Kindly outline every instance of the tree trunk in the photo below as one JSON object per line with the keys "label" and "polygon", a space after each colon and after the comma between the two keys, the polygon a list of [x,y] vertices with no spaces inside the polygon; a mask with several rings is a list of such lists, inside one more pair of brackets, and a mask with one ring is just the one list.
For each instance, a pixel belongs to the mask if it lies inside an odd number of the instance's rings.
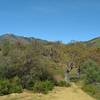
{"label": "tree trunk", "polygon": [[66,83],[70,83],[70,76],[68,71],[69,70],[65,71],[65,81]]}

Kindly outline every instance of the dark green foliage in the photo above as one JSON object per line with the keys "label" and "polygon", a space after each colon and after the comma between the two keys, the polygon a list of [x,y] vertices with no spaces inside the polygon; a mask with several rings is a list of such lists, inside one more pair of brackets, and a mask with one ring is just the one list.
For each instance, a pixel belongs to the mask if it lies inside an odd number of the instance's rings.
{"label": "dark green foliage", "polygon": [[33,89],[34,92],[45,93],[45,94],[49,92],[48,91],[52,90],[54,86],[54,85],[51,81],[45,80],[47,81],[39,81],[34,84]]}
{"label": "dark green foliage", "polygon": [[57,84],[57,86],[66,87],[70,87],[72,85],[70,83],[66,83],[66,82],[62,80],[63,81],[59,81]]}
{"label": "dark green foliage", "polygon": [[84,85],[86,86],[82,86],[84,87],[83,90],[91,94],[92,95],[94,95],[96,92],[96,87],[93,85]]}
{"label": "dark green foliage", "polygon": [[66,86],[66,82],[64,81],[60,81],[56,84],[59,86]]}
{"label": "dark green foliage", "polygon": [[10,79],[10,88],[9,89],[10,93],[21,93],[23,89],[22,88],[20,81],[21,80],[17,77],[12,78],[14,79]]}
{"label": "dark green foliage", "polygon": [[74,76],[70,78],[71,82],[78,82],[79,80],[80,79],[75,76]]}
{"label": "dark green foliage", "polygon": [[0,66],[0,80],[5,78],[5,67],[4,66]]}
{"label": "dark green foliage", "polygon": [[[40,81],[50,80],[53,81],[53,77],[51,73],[46,69],[46,67],[41,60],[37,59],[32,62],[32,67],[30,71],[30,66],[24,66],[22,70],[22,71],[20,69],[20,73],[21,72],[23,72],[23,69],[24,71],[24,73],[23,74],[21,73],[21,75],[19,73],[21,80],[21,82],[23,86],[23,88],[31,89],[32,86],[35,82]],[[26,68],[27,69],[25,72],[24,68],[25,69]]]}
{"label": "dark green foliage", "polygon": [[81,79],[83,80],[84,84],[82,87],[82,89],[86,92],[99,100],[100,98],[100,68],[98,64],[95,64],[97,63],[92,60],[86,60],[88,61],[84,61],[86,62],[82,64],[84,65],[81,66],[81,74],[82,78]]}
{"label": "dark green foliage", "polygon": [[10,93],[9,88],[10,88],[10,84],[8,80],[0,80],[0,95],[6,95]]}
{"label": "dark green foliage", "polygon": [[81,67],[81,72],[82,70],[83,77],[85,81],[85,83],[89,84],[90,83],[100,83],[100,68],[95,62],[91,60],[87,60]]}
{"label": "dark green foliage", "polygon": [[90,84],[86,85],[86,84],[81,88],[90,95],[96,98],[98,99],[96,100],[100,100],[100,84]]}
{"label": "dark green foliage", "polygon": [[7,80],[0,80],[0,95],[6,95],[12,93],[18,93],[22,92],[22,86],[21,85],[18,77],[16,77],[10,80],[5,79]]}

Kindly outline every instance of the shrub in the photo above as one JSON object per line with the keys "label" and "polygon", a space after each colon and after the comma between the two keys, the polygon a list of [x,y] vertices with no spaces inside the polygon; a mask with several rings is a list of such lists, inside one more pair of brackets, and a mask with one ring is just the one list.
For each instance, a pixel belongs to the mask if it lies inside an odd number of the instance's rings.
{"label": "shrub", "polygon": [[100,100],[100,84],[87,84],[89,85],[86,84],[84,85],[83,85],[82,89],[90,95],[94,97],[98,100]]}
{"label": "shrub", "polygon": [[10,81],[11,84],[10,85],[9,92],[12,93],[21,93],[22,92],[22,88],[19,77],[15,76],[17,77],[15,77],[12,79]]}
{"label": "shrub", "polygon": [[0,80],[0,95],[5,95],[9,94],[9,92],[10,84],[8,80]]}
{"label": "shrub", "polygon": [[78,78],[74,76],[75,77],[70,77],[71,82],[78,82],[79,80],[79,78]]}
{"label": "shrub", "polygon": [[81,69],[82,74],[84,77],[83,78],[86,84],[97,83],[99,83],[100,81],[100,69],[98,65],[96,64],[97,63],[91,60],[87,60],[84,64],[83,62],[83,66],[82,64]]}
{"label": "shrub", "polygon": [[72,85],[70,83],[66,83],[66,87],[70,87]]}
{"label": "shrub", "polygon": [[12,93],[18,93],[22,92],[22,87],[20,83],[19,82],[19,78],[17,77],[13,78],[15,79],[7,80],[1,80],[0,83],[0,95],[6,95]]}
{"label": "shrub", "polygon": [[62,80],[63,81],[59,81],[57,84],[58,86],[65,87],[70,87],[71,86],[70,83],[66,83],[66,82]]}
{"label": "shrub", "polygon": [[47,81],[40,81],[35,83],[33,88],[34,92],[44,93],[44,94],[48,93],[48,91],[52,90],[54,86],[54,85],[51,81],[45,80]]}
{"label": "shrub", "polygon": [[94,95],[96,91],[95,87],[92,85],[86,85],[82,87],[82,89],[92,95]]}
{"label": "shrub", "polygon": [[14,83],[12,84],[11,85],[9,89],[9,92],[12,93],[21,93],[22,91],[22,86],[19,84]]}

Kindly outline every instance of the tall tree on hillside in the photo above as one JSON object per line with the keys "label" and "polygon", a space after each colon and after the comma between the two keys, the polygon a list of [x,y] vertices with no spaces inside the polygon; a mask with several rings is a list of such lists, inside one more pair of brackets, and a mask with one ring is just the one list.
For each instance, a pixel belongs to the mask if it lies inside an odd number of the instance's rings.
{"label": "tall tree on hillside", "polygon": [[73,68],[76,68],[77,70],[76,74],[77,72],[77,77],[80,78],[80,72],[81,70],[80,65],[84,60],[86,57],[86,52],[87,52],[86,48],[84,44],[80,42],[76,42],[71,44],[70,43],[67,47],[66,45],[66,54],[67,54],[69,59],[67,59],[66,63],[67,61],[67,66],[65,70],[66,70],[65,73],[66,71],[65,76],[66,74],[65,78],[68,77],[67,79],[71,80],[70,79],[70,78],[69,74]]}

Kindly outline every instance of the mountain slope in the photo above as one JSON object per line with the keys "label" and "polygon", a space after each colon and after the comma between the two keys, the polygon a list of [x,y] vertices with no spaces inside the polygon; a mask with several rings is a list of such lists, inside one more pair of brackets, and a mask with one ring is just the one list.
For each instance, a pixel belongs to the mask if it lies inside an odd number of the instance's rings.
{"label": "mountain slope", "polygon": [[93,46],[100,47],[100,37],[98,37],[93,39],[92,39],[87,42],[88,45]]}
{"label": "mountain slope", "polygon": [[[97,97],[100,98],[99,95],[100,92],[98,86],[93,84],[95,83],[96,84],[100,83],[100,66],[99,68],[100,62],[100,48],[99,43],[100,45],[99,37],[95,39],[91,40],[87,42],[75,42],[68,44],[64,44],[58,41],[56,42],[50,42],[43,40],[39,39],[31,38],[16,36],[12,34],[6,34],[2,36],[0,36],[0,84],[0,95],[2,95],[19,92],[14,85],[19,85],[21,91],[24,89],[30,90],[30,89],[34,91],[35,84],[37,87],[37,82],[39,82],[38,84],[44,83],[48,80],[56,86],[62,83],[58,83],[64,81],[65,83],[65,78],[67,82],[69,78],[69,81],[80,81],[84,82],[82,85],[86,82],[89,82],[89,87],[88,85],[86,89],[84,84],[83,88],[84,87],[86,92],[91,92],[90,94],[94,93],[93,97]],[[9,87],[9,83],[10,85],[10,89],[5,87]],[[5,83],[4,85],[1,83]],[[87,88],[90,87],[92,88]],[[7,89],[6,91],[4,90]]]}

